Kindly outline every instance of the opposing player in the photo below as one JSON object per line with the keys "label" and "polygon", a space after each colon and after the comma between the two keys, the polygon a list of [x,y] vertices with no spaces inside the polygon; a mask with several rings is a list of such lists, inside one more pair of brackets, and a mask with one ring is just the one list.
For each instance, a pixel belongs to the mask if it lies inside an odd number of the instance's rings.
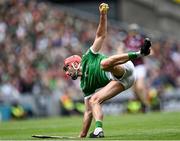
{"label": "opposing player", "polygon": [[97,138],[104,137],[103,126],[103,116],[101,104],[105,101],[117,95],[123,91],[131,87],[135,81],[134,72],[134,66],[131,60],[148,55],[150,52],[150,48],[151,44],[149,39],[145,39],[144,43],[139,52],[131,52],[120,54],[115,55],[108,57],[99,53],[98,53],[101,48],[107,33],[107,13],[109,8],[108,4],[102,3],[99,7],[100,14],[100,18],[99,23],[94,42],[88,51],[83,55],[82,60],[80,56],[74,55],[69,57],[64,60],[64,69],[67,75],[68,75],[74,80],[80,77],[81,79],[81,88],[84,94],[84,101],[86,109],[84,113],[83,126],[81,131],[79,137],[86,137],[93,117],[95,120],[95,129],[90,135],[91,138]]}
{"label": "opposing player", "polygon": [[[150,107],[150,104],[147,97],[148,89],[147,85],[145,80],[147,73],[146,67],[144,63],[144,58],[141,57],[141,58],[136,59],[132,61],[135,67],[135,72],[136,80],[134,84],[132,89],[137,99],[141,102],[142,108],[142,112],[148,112]],[[143,36],[139,33],[140,27],[136,24],[130,24],[128,30],[128,34],[124,41],[125,50],[128,51],[137,51],[139,50],[141,45],[143,45],[144,40]]]}

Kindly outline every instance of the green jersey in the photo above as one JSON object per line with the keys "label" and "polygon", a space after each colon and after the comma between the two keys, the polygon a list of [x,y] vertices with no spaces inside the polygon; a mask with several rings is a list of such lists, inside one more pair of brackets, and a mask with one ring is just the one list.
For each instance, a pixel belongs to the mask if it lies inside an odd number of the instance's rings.
{"label": "green jersey", "polygon": [[101,60],[102,60],[108,57],[99,53],[95,54],[90,49],[86,52],[87,53],[83,55],[81,63],[82,69],[81,86],[81,88],[83,92],[85,97],[89,96],[90,95],[95,92],[96,89],[103,87],[109,83],[109,80],[107,76],[105,71],[101,69],[100,64]]}

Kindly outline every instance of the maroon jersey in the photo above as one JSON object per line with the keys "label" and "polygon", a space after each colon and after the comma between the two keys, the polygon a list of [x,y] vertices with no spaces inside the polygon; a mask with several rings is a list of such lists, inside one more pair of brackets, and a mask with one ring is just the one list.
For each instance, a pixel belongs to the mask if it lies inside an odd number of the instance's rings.
{"label": "maroon jersey", "polygon": [[[138,35],[134,36],[127,36],[127,37],[124,41],[126,50],[129,51],[139,51],[141,46],[142,45],[143,45],[144,40],[142,36]],[[139,59],[136,59],[132,61],[134,64],[136,66],[144,63],[142,58],[137,58]]]}

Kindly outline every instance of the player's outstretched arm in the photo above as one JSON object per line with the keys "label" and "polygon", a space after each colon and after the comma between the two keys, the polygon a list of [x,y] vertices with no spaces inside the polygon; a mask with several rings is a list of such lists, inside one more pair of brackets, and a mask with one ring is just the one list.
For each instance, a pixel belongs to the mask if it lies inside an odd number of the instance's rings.
{"label": "player's outstretched arm", "polygon": [[103,4],[100,4],[99,8],[100,14],[99,24],[97,30],[95,40],[92,46],[93,47],[91,47],[94,52],[97,52],[101,49],[102,45],[107,33],[107,13],[109,8],[108,4],[104,3],[101,3]]}

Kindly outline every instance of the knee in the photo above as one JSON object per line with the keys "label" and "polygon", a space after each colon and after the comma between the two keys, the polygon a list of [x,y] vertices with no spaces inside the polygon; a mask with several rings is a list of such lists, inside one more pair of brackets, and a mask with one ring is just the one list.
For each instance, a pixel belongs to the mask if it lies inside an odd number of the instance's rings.
{"label": "knee", "polygon": [[92,96],[90,100],[90,105],[92,106],[98,104],[100,104],[100,99],[96,96]]}
{"label": "knee", "polygon": [[109,71],[110,65],[110,60],[109,62],[106,58],[105,60],[102,60],[100,64],[102,70],[103,69],[105,71]]}

